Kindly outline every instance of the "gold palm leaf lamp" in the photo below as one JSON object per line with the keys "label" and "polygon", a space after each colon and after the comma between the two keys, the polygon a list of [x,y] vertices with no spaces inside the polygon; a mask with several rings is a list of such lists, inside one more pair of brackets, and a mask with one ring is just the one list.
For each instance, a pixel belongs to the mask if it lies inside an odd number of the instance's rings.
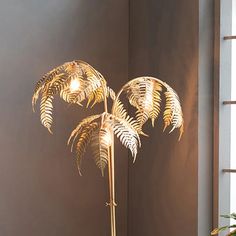
{"label": "gold palm leaf lamp", "polygon": [[[106,204],[110,207],[111,232],[111,236],[116,236],[116,225],[115,208],[117,205],[115,199],[115,176],[114,153],[114,136],[116,136],[125,147],[129,149],[135,161],[138,150],[141,145],[140,136],[145,134],[142,130],[144,124],[150,119],[153,126],[161,111],[162,103],[164,108],[163,114],[164,128],[171,127],[170,132],[177,128],[180,132],[179,138],[181,138],[184,123],[182,110],[178,95],[168,84],[156,78],[145,76],[136,78],[126,83],[116,95],[112,89],[108,87],[105,78],[99,72],[86,62],[80,60],[76,60],[71,62],[67,62],[45,74],[36,85],[32,99],[33,112],[38,99],[40,98],[40,116],[42,125],[46,127],[50,133],[53,121],[53,100],[55,95],[59,95],[65,102],[82,106],[84,101],[87,101],[86,107],[92,107],[97,103],[104,102],[104,109],[103,113],[90,116],[82,120],[72,132],[67,143],[71,145],[71,150],[76,152],[76,160],[79,172],[81,174],[81,161],[88,145],[92,148],[94,161],[103,174],[106,166],[108,166],[109,190],[109,203]],[[130,116],[121,100],[121,95],[125,96],[131,105],[136,110],[135,117]],[[110,97],[113,101],[110,114],[108,111],[107,101]]]}

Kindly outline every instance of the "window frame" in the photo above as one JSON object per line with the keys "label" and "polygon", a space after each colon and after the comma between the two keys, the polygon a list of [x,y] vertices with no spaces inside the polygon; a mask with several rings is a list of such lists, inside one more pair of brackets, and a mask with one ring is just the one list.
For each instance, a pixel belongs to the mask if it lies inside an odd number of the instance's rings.
{"label": "window frame", "polygon": [[231,100],[231,59],[232,41],[224,37],[232,35],[232,0],[215,0],[214,13],[214,80],[214,100],[213,113],[214,117],[213,124],[213,198],[213,227],[219,227],[230,224],[230,219],[221,218],[220,215],[230,213],[230,173],[225,171],[230,169],[230,144],[231,114],[231,109],[230,105],[223,102]]}

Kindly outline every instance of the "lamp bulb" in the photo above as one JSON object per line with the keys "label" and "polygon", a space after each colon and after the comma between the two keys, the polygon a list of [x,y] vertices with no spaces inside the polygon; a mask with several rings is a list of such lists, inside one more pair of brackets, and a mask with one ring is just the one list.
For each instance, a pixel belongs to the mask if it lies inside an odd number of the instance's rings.
{"label": "lamp bulb", "polygon": [[80,83],[78,79],[72,79],[70,83],[70,91],[72,92],[76,92],[78,89],[79,91]]}

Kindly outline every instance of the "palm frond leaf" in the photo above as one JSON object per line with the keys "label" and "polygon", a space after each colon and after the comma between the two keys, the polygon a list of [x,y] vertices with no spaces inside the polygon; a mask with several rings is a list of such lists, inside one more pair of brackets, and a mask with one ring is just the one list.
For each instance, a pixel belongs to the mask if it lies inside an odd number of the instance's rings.
{"label": "palm frond leaf", "polygon": [[126,118],[128,115],[128,113],[124,106],[124,105],[118,98],[116,102],[114,105],[112,110],[112,114],[116,116],[117,117],[122,118]]}
{"label": "palm frond leaf", "polygon": [[50,133],[52,133],[51,128],[52,123],[53,119],[52,116],[53,104],[52,106],[53,97],[54,96],[50,95],[43,94],[43,96],[41,102],[40,108],[41,114],[41,123],[47,128]]}
{"label": "palm frond leaf", "polygon": [[97,120],[103,115],[101,114],[95,114],[97,115],[93,115],[86,118],[82,120],[72,132],[68,140],[67,144],[69,145],[71,142],[71,151],[73,151],[73,149],[74,143],[77,137],[81,132],[84,128],[93,122],[101,122],[99,121],[95,121]]}
{"label": "palm frond leaf", "polygon": [[[74,103],[80,105],[86,98],[90,104],[93,100],[93,105],[104,100],[104,97],[107,96],[109,88],[107,88],[105,79],[100,73],[91,66],[85,62],[76,60],[74,61],[65,63],[45,74],[36,85],[32,99],[32,107],[35,111],[35,106],[41,94],[41,121],[44,126],[50,131],[53,119],[52,116],[53,104],[52,106],[53,98],[57,93],[65,101],[69,103]],[[76,87],[74,88],[71,86],[75,80],[76,82]]]}
{"label": "palm frond leaf", "polygon": [[[96,164],[103,174],[109,159],[110,146],[111,146],[113,140],[112,138],[114,133],[124,146],[130,150],[135,162],[138,149],[141,144],[139,136],[137,132],[136,128],[138,124],[134,119],[128,116],[121,118],[109,113],[104,113],[88,117],[81,121],[77,127],[73,130],[68,140],[68,144],[71,144],[71,151],[73,151],[75,145],[75,147],[77,158],[76,158],[79,171],[82,169],[80,168],[82,157],[88,145],[90,144],[93,153],[94,159]],[[76,145],[73,144],[76,143]]]}
{"label": "palm frond leaf", "polygon": [[122,103],[118,98],[114,104],[112,111],[112,114],[119,118],[132,121],[133,123],[132,125],[135,130],[136,130],[138,134],[140,134],[144,136],[149,136],[143,132],[142,127],[141,127],[139,122],[134,120],[130,115],[129,117],[127,110],[125,108],[123,103]]}
{"label": "palm frond leaf", "polygon": [[43,90],[46,85],[58,75],[62,73],[68,65],[68,63],[64,63],[63,65],[58,66],[58,67],[53,69],[44,75],[42,77],[36,84],[33,95],[32,100],[32,105],[33,111],[35,110],[34,108],[36,104],[39,97],[40,92]]}
{"label": "palm frond leaf", "polygon": [[87,147],[91,141],[91,140],[93,136],[97,131],[100,127],[100,122],[99,118],[103,115],[99,114],[97,115],[90,116],[82,120],[72,132],[68,140],[68,146],[71,142],[71,152],[72,150],[73,152],[75,140],[77,142],[75,147],[76,151],[76,161],[79,172],[81,175],[81,161]]}
{"label": "palm frond leaf", "polygon": [[130,81],[124,88],[124,90],[127,94],[127,98],[129,99],[130,104],[136,108],[137,109],[136,113],[136,117],[139,124],[139,130],[141,130],[142,126],[146,123],[149,118],[152,120],[152,124],[154,127],[154,122],[155,120],[158,116],[160,112],[160,108],[161,98],[160,93],[162,90],[161,84],[157,81],[152,80],[148,77],[141,77]]}
{"label": "palm frond leaf", "polygon": [[92,107],[96,104],[104,101],[104,88],[106,88],[106,97],[110,97],[113,100],[115,100],[116,96],[114,91],[110,88],[107,86],[102,86],[104,87],[99,87],[94,90],[90,93],[89,92],[87,106],[88,108],[92,102],[91,108]]}
{"label": "palm frond leaf", "polygon": [[86,149],[90,142],[92,137],[93,137],[94,132],[98,129],[99,124],[96,122],[94,122],[84,127],[80,134],[80,136],[77,142],[76,147],[76,160],[77,166],[80,174],[81,176],[81,164],[82,158],[86,150]]}
{"label": "palm frond leaf", "polygon": [[123,145],[130,150],[132,155],[134,159],[132,160],[135,162],[138,149],[141,145],[141,143],[139,135],[137,131],[138,124],[136,120],[135,120],[131,117],[127,115],[121,118],[117,116],[113,115],[109,115],[108,120],[112,128],[114,133]]}
{"label": "palm frond leaf", "polygon": [[174,129],[179,128],[180,130],[180,137],[183,132],[183,114],[178,95],[169,85],[158,79],[153,77],[139,77],[130,81],[122,88],[125,93],[131,105],[137,109],[136,114],[136,118],[139,124],[139,131],[141,128],[148,119],[151,119],[153,127],[155,121],[158,117],[160,113],[161,109],[162,98],[161,96],[164,91],[165,101],[165,107],[163,115],[164,123],[164,131],[168,126],[172,125],[172,129],[170,131],[171,133]]}
{"label": "palm frond leaf", "polygon": [[116,99],[116,95],[114,91],[113,92],[113,88],[112,90],[111,88],[107,86],[107,97],[109,97],[114,101]]}
{"label": "palm frond leaf", "polygon": [[107,129],[101,127],[99,130],[96,130],[93,135],[91,145],[93,156],[95,163],[102,173],[102,176],[104,176],[104,172],[105,168],[107,165],[109,157],[109,149],[111,145],[110,140],[109,140],[111,136],[111,130]]}
{"label": "palm frond leaf", "polygon": [[110,144],[109,140],[111,129],[107,125],[105,118],[105,113],[102,114],[94,115],[86,118],[80,122],[78,126],[72,131],[71,135],[68,140],[68,144],[72,143],[71,144],[71,151],[73,151],[73,146],[76,141],[76,156],[77,164],[80,174],[81,172],[81,161],[84,154],[88,145],[91,143],[91,146],[95,163],[101,171],[103,176],[104,170],[107,164],[109,155],[108,156]]}
{"label": "palm frond leaf", "polygon": [[170,125],[172,125],[172,129],[170,131],[171,133],[174,129],[179,128],[180,132],[180,136],[179,137],[180,139],[184,130],[183,125],[184,123],[182,110],[178,95],[177,94],[168,84],[164,83],[164,85],[166,88],[165,95],[166,101],[164,113],[163,117],[164,121],[164,130]]}
{"label": "palm frond leaf", "polygon": [[[103,101],[104,101],[104,92],[102,87],[98,87],[98,88],[94,90],[90,93],[87,94],[89,94],[88,97],[87,107],[91,106],[92,107],[97,103],[99,103]],[[93,105],[90,105],[91,104]]]}

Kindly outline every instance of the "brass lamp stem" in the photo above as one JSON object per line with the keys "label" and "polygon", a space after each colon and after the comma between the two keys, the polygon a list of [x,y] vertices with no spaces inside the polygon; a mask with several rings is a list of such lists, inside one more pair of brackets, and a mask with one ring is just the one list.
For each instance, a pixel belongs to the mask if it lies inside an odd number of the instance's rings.
{"label": "brass lamp stem", "polygon": [[108,108],[107,99],[106,92],[107,94],[106,89],[106,84],[102,86],[104,97],[104,110],[107,114],[108,112]]}
{"label": "brass lamp stem", "polygon": [[116,205],[115,200],[115,178],[114,171],[115,173],[114,164],[114,135],[112,132],[112,141],[111,146],[109,149],[109,154],[108,167],[109,185],[109,195],[110,201],[108,205],[109,205],[110,209],[111,230],[111,236],[116,236],[116,222],[115,209]]}
{"label": "brass lamp stem", "polygon": [[[111,236],[116,236],[116,216],[115,209],[116,205],[115,200],[115,179],[114,156],[114,134],[112,130],[111,139],[111,146],[109,147],[108,154],[108,169],[109,187],[109,203],[106,205],[108,205],[110,209],[110,213],[111,231]],[[108,113],[108,109],[106,93],[106,88],[103,87],[104,93],[104,109],[106,113]]]}

